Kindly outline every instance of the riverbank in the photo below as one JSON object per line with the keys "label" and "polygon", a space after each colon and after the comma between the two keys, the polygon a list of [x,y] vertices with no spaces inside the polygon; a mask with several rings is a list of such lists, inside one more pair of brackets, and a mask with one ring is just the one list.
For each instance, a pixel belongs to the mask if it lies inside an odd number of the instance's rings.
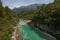
{"label": "riverbank", "polygon": [[38,29],[39,28],[34,28],[34,26],[31,22],[31,20],[25,20],[25,21],[28,25],[36,30],[41,33],[48,36],[53,40],[56,40],[56,38],[49,34],[43,31]]}
{"label": "riverbank", "polygon": [[14,26],[16,27],[13,27],[14,32],[13,30],[12,34],[12,39],[10,40],[17,40],[18,36],[18,23],[14,23],[16,24]]}
{"label": "riverbank", "polygon": [[[24,24],[26,24],[26,22],[29,26],[30,27],[31,27],[35,30],[41,34],[45,34],[43,35],[47,36],[53,40],[56,40],[56,38],[45,32],[40,30],[37,28],[33,28],[30,22],[32,21],[30,20],[23,20],[21,23],[21,20],[18,24],[19,24],[19,29],[17,24],[16,28],[15,26],[14,29],[14,30],[12,34],[13,36],[12,35],[12,40],[17,40],[17,37],[22,35],[17,35],[21,33],[20,31],[21,29],[22,24],[25,25],[25,26],[24,28],[23,28],[25,32],[25,30],[28,31],[27,34],[28,32],[27,36],[29,33],[29,31],[27,30],[30,30],[30,28],[26,27],[29,29],[26,29],[25,28],[27,25]],[[30,35],[32,35],[31,33]],[[37,33],[36,35],[38,35]],[[32,31],[33,30],[31,30],[31,31]],[[41,35],[40,34],[40,36],[41,36]],[[29,36],[29,38],[30,38],[30,37]],[[22,31],[23,31],[23,30],[22,30]]]}

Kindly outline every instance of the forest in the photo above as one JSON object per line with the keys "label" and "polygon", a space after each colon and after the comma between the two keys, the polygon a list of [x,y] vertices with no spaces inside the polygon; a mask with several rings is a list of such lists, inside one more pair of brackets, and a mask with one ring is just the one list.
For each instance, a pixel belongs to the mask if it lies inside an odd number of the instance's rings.
{"label": "forest", "polygon": [[43,25],[49,26],[47,27],[51,30],[50,31],[46,30],[48,31],[44,31],[54,36],[59,40],[60,38],[60,0],[56,0],[52,3],[47,4],[43,4],[40,8],[40,10],[34,10],[23,12],[18,14],[19,18],[25,19],[32,20],[31,22],[34,24],[35,28],[37,28],[41,30],[40,27],[41,23]]}
{"label": "forest", "polygon": [[47,4],[43,4],[40,8],[40,10],[32,10],[24,12],[17,13],[17,14],[14,12],[9,8],[7,7],[9,6],[3,7],[2,2],[0,4],[0,32],[1,36],[0,34],[0,40],[11,40],[12,32],[14,31],[13,28],[15,25],[16,27],[16,23],[17,24],[19,19],[26,19],[27,20],[28,19],[29,21],[30,19],[35,28],[39,28],[37,29],[42,30],[40,27],[40,25],[45,25],[51,30],[47,31],[49,30],[43,30],[43,31],[48,33],[52,35],[58,39],[59,40],[60,38],[60,0],[56,0],[52,3]]}
{"label": "forest", "polygon": [[0,2],[0,40],[11,40],[12,34],[13,30],[14,32],[13,27],[15,27],[16,23],[18,22],[18,18],[16,14],[10,9],[6,6],[7,7],[3,7],[2,2]]}

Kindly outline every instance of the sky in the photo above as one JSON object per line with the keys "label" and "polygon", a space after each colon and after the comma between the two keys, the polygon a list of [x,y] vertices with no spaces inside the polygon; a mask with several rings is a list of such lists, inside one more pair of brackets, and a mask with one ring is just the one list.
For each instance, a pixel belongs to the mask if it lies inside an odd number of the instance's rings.
{"label": "sky", "polygon": [[16,7],[25,6],[33,4],[47,4],[55,1],[53,0],[2,0],[3,6],[7,6],[12,9]]}

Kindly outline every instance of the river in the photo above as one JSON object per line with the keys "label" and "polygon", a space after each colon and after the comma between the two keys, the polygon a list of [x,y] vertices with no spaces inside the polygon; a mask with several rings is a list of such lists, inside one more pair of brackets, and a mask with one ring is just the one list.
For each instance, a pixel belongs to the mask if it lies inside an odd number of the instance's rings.
{"label": "river", "polygon": [[33,28],[32,28],[26,23],[22,20],[21,20],[18,26],[18,33],[19,35],[18,40],[53,40],[48,36],[43,34]]}

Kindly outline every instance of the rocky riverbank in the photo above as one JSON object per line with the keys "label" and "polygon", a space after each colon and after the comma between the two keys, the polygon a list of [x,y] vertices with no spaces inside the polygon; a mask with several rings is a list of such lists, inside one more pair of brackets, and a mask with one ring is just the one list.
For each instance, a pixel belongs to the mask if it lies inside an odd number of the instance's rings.
{"label": "rocky riverbank", "polygon": [[[52,37],[51,33],[48,33],[51,32],[51,30],[45,25],[40,25],[40,27],[39,28],[35,26],[32,22],[27,22],[29,26],[42,33],[48,36],[54,40],[58,40],[53,36]],[[49,31],[50,32],[46,32],[48,31]]]}
{"label": "rocky riverbank", "polygon": [[13,30],[12,34],[12,40],[17,40],[18,36],[18,22],[17,24],[16,22],[15,27],[13,27],[14,32]]}

